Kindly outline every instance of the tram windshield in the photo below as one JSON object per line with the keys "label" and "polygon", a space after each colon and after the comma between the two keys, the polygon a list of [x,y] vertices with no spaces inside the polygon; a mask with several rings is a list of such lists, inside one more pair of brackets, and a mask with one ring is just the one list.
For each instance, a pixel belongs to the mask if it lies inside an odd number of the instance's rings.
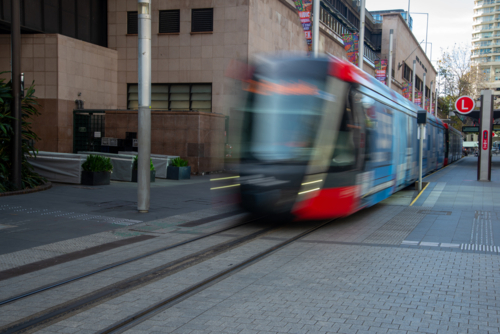
{"label": "tram windshield", "polygon": [[323,104],[324,100],[318,97],[318,92],[324,91],[325,83],[319,80],[310,79],[282,78],[276,81],[269,78],[256,76],[250,83],[248,88],[249,94],[244,112],[243,128],[242,157],[246,159],[275,163],[281,161],[307,162],[311,155],[314,143],[321,119]]}

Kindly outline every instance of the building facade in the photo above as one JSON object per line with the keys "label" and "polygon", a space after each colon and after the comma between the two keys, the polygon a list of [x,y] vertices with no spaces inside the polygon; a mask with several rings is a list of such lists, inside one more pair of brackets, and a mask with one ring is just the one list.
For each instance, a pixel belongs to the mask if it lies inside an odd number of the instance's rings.
{"label": "building facade", "polygon": [[500,16],[498,13],[500,10],[500,3],[494,0],[479,0],[474,2],[473,28],[472,43],[472,59],[482,73],[482,77],[485,82],[485,86],[493,90],[496,95],[500,94]]}
{"label": "building facade", "polygon": [[[420,43],[415,37],[401,13],[397,12],[390,12],[381,14],[382,20],[382,38],[381,57],[388,59],[390,53],[389,48],[390,30],[394,30],[393,43],[393,59],[392,88],[400,94],[405,95],[404,89],[412,91],[413,69],[413,63],[415,60],[415,90],[417,96],[423,96],[424,90],[426,98],[430,98],[432,93],[432,100],[436,101],[435,94],[436,80],[437,72],[422,48]],[[424,81],[424,73],[425,75],[425,84]]]}
{"label": "building facade", "polygon": [[[296,52],[305,54],[307,47],[301,22],[293,0],[152,0],[151,4],[152,32],[152,153],[176,155],[189,159],[195,173],[219,169],[221,165],[213,164],[213,157],[222,158],[224,153],[218,147],[224,146],[224,122],[242,86],[228,77],[227,69],[232,62],[248,63],[259,53]],[[128,132],[137,132],[138,79],[137,0],[78,0],[58,1],[32,0],[25,3],[38,3],[34,8],[27,7],[22,10],[23,19],[21,65],[27,84],[34,82],[42,116],[35,120],[33,127],[42,139],[37,145],[38,149],[47,151],[70,152],[78,150],[73,143],[78,131],[88,131],[75,125],[74,112],[97,111],[106,112],[104,132],[99,131],[99,136],[125,138]],[[408,69],[413,58],[418,60],[417,79],[427,72],[426,86],[435,79],[435,71],[399,12],[379,14],[377,20],[366,12],[364,70],[375,77],[375,63],[388,57],[389,30],[394,29],[393,89],[402,94],[405,80],[410,80]],[[347,60],[345,36],[359,33],[360,20],[358,0],[322,0],[320,11],[320,51]],[[10,1],[0,0],[0,71],[10,71],[10,36],[8,32]],[[78,133],[93,142],[98,141],[93,132]]]}

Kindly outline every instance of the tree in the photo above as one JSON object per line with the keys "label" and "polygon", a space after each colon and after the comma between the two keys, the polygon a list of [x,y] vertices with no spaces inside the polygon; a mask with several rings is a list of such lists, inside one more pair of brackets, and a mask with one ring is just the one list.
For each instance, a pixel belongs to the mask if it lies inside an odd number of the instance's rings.
{"label": "tree", "polygon": [[[455,44],[453,48],[442,51],[442,57],[438,62],[438,86],[440,94],[440,105],[446,116],[449,112],[454,110],[454,104],[459,97],[466,95],[476,99],[480,96],[480,91],[486,88],[489,80],[489,73],[477,63],[473,62],[471,58],[471,48],[466,45],[459,45]],[[463,123],[468,120],[464,117],[453,116],[451,119],[452,126],[460,130]]]}
{"label": "tree", "polygon": [[[0,79],[0,193],[8,191],[17,190],[11,181],[12,159],[12,139],[15,134],[11,125],[13,119],[11,114],[12,96],[12,82],[4,83],[4,79]],[[33,167],[29,163],[26,156],[36,156],[37,150],[34,149],[33,144],[40,138],[32,131],[31,124],[31,119],[39,114],[36,108],[37,105],[34,94],[34,82],[25,92],[25,96],[22,100],[22,153],[21,177],[23,189],[28,188],[32,188],[44,184],[47,180],[33,171]],[[0,72],[1,74],[6,72]]]}

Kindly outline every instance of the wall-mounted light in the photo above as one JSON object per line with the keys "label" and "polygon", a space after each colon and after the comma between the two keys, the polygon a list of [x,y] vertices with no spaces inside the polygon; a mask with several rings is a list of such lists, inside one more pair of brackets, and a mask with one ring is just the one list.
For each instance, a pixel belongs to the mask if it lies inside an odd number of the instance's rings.
{"label": "wall-mounted light", "polygon": [[149,2],[139,2],[138,5],[138,15],[149,15],[150,11],[150,6]]}

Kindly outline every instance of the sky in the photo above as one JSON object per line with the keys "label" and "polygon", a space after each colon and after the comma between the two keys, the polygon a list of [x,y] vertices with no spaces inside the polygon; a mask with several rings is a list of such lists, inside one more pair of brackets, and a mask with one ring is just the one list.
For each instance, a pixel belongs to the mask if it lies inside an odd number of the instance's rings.
{"label": "sky", "polygon": [[[434,64],[436,60],[440,58],[441,50],[452,48],[454,44],[460,44],[470,46],[472,37],[472,21],[474,0],[410,0],[410,13],[429,13],[428,42],[432,43],[432,60]],[[365,5],[368,11],[395,9],[401,9],[408,10],[408,0],[365,0]],[[413,18],[413,32],[419,42],[426,38],[426,31],[427,15],[411,14]],[[428,57],[431,58],[431,44],[428,43],[427,50]],[[425,51],[425,43],[422,43],[422,47]]]}

